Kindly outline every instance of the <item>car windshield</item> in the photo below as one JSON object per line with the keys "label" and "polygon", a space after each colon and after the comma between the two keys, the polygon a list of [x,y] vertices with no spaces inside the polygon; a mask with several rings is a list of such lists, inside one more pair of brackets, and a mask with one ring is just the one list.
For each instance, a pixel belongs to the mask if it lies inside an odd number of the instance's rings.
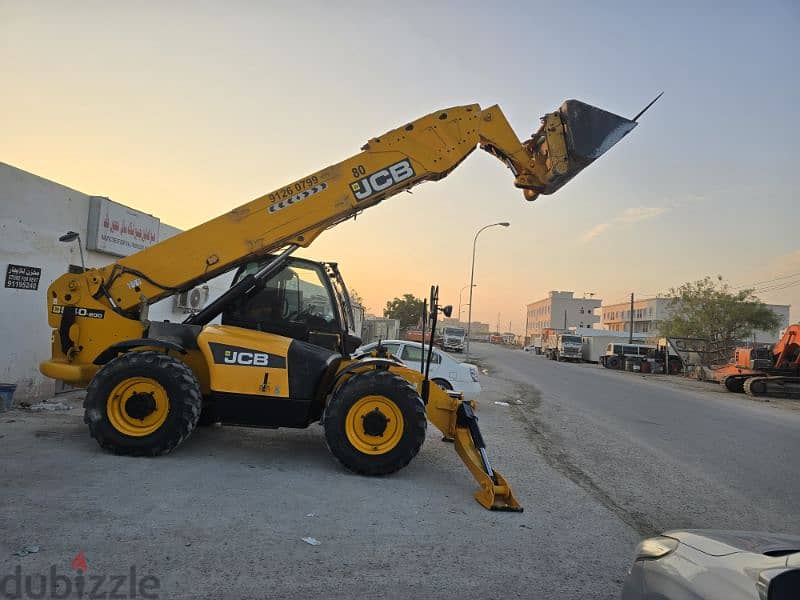
{"label": "car windshield", "polygon": [[578,343],[578,344],[582,343],[582,339],[580,336],[576,336],[564,335],[566,336],[562,336],[562,341],[568,343]]}
{"label": "car windshield", "polygon": [[443,330],[443,335],[448,336],[459,337],[463,337],[465,334],[465,330],[461,328],[445,327]]}

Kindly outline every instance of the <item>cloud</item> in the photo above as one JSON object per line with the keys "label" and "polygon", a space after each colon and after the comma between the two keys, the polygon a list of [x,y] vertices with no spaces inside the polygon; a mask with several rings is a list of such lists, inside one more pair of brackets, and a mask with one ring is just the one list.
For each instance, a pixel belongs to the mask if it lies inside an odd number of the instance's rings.
{"label": "cloud", "polygon": [[614,220],[619,223],[629,224],[649,219],[654,218],[663,213],[667,210],[666,207],[634,207],[626,209]]}
{"label": "cloud", "polygon": [[626,209],[611,220],[607,222],[599,223],[583,234],[582,238],[583,242],[588,242],[601,235],[611,228],[618,225],[626,225],[651,219],[660,215],[669,210],[667,207],[650,207],[642,206],[640,207],[631,207]]}
{"label": "cloud", "polygon": [[582,236],[582,241],[587,242],[602,234],[611,224],[609,223],[600,223],[596,225]]}

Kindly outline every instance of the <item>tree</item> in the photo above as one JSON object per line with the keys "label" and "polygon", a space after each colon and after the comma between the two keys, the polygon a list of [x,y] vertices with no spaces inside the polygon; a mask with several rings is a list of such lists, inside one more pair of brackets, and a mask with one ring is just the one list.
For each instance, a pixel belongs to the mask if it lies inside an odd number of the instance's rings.
{"label": "tree", "polygon": [[361,295],[354,289],[349,290],[350,299],[352,304],[361,306],[365,312],[370,309],[366,305]]}
{"label": "tree", "polygon": [[400,322],[400,327],[405,328],[417,325],[421,318],[423,310],[423,300],[414,296],[413,294],[405,293],[402,298],[396,297],[391,301],[387,301],[386,306],[383,312],[384,317],[398,319]]}
{"label": "tree", "polygon": [[753,289],[744,289],[734,292],[720,275],[715,280],[707,275],[704,279],[686,283],[669,291],[674,298],[670,304],[670,314],[658,327],[662,334],[669,337],[685,337],[700,338],[715,342],[722,349],[729,351],[735,346],[736,342],[749,339],[755,330],[775,331],[780,325],[780,318],[753,294]]}

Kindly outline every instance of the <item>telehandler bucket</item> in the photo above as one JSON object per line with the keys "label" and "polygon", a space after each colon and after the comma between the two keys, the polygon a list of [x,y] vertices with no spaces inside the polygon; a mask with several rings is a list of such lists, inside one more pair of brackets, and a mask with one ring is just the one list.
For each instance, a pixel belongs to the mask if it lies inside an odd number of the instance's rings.
{"label": "telehandler bucket", "polygon": [[565,101],[556,112],[546,114],[538,131],[524,144],[534,163],[547,164],[547,172],[543,182],[533,182],[523,174],[517,178],[516,185],[523,188],[526,199],[533,200],[540,194],[552,194],[605,153],[637,126],[636,120],[658,99],[660,95],[633,119],[629,119],[574,99]]}

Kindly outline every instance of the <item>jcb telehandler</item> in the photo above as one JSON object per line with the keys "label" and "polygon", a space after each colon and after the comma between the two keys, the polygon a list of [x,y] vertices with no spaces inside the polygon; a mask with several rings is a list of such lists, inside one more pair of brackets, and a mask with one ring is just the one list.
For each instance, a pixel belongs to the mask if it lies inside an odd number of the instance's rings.
{"label": "jcb telehandler", "polygon": [[[449,439],[481,487],[475,498],[486,508],[520,510],[520,506],[503,477],[490,466],[471,403],[428,383],[425,375],[409,369],[391,356],[352,357],[360,341],[353,330],[349,297],[335,264],[321,264],[289,256],[299,247],[307,247],[322,231],[422,182],[444,178],[478,146],[507,164],[527,200],[556,191],[633,129],[637,123],[572,99],[546,115],[532,137],[521,143],[497,105],[483,110],[476,104],[440,110],[369,140],[359,154],[313,173],[205,223],[106,266],[61,276],[48,287],[48,317],[52,330],[52,357],[40,365],[44,375],[86,388],[85,419],[91,434],[103,448],[119,454],[156,456],[176,449],[202,419],[244,426],[302,428],[321,420],[330,450],[349,470],[369,475],[389,474],[408,464],[423,444],[428,419]],[[148,305],[234,269],[238,269],[231,289],[182,323],[148,321]],[[221,314],[221,324],[210,323]]]}

